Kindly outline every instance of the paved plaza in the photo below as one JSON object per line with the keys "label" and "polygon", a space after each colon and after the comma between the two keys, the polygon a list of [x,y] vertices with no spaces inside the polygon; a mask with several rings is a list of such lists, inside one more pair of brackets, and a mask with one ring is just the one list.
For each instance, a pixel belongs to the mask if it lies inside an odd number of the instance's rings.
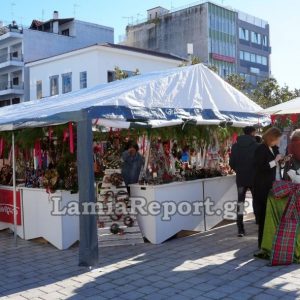
{"label": "paved plaza", "polygon": [[100,249],[99,266],[92,270],[78,267],[78,247],[63,251],[56,250],[53,246],[32,241],[18,240],[18,248],[14,246],[13,236],[5,232],[0,232],[0,299],[141,299],[242,299],[260,299],[264,300],[281,299],[300,299],[300,269],[298,265],[293,265],[285,267],[268,267],[267,261],[253,259],[253,253],[256,249],[256,226],[251,220],[246,223],[247,234],[246,238],[236,238],[236,225],[230,225],[197,235],[171,240],[161,245],[144,244],[136,246],[126,246]]}

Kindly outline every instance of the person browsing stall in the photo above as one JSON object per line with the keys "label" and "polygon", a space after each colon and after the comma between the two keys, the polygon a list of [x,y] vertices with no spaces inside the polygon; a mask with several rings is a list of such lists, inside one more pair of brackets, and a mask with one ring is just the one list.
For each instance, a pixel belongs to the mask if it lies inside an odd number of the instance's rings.
{"label": "person browsing stall", "polygon": [[122,175],[126,186],[127,186],[129,192],[129,185],[132,184],[138,183],[140,173],[142,168],[144,164],[144,160],[143,156],[139,153],[139,149],[138,145],[133,143],[129,143],[128,149],[123,152],[122,155]]}
{"label": "person browsing stall", "polygon": [[[252,126],[248,126],[243,129],[244,135],[239,136],[236,143],[232,146],[229,165],[236,173],[236,182],[238,194],[237,217],[238,236],[242,238],[245,234],[243,219],[244,206],[246,195],[248,188],[252,194],[252,190],[254,179],[254,174],[255,170],[254,165],[254,153],[258,146],[258,144],[255,139],[256,129]],[[255,207],[254,210],[255,213]]]}
{"label": "person browsing stall", "polygon": [[276,177],[276,171],[277,163],[284,157],[279,153],[279,149],[278,147],[282,133],[278,128],[272,127],[265,132],[262,137],[263,142],[256,149],[254,157],[255,171],[253,190],[253,199],[256,210],[257,219],[259,228],[258,231],[258,247],[260,250],[263,235],[265,219],[266,208],[268,195],[271,189]]}

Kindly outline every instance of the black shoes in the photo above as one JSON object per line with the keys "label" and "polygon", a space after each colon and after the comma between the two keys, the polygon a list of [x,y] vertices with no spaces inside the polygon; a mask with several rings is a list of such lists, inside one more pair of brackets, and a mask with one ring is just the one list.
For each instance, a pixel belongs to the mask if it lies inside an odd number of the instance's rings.
{"label": "black shoes", "polygon": [[245,236],[245,232],[244,228],[239,228],[238,231],[238,235],[236,236],[240,237],[244,237]]}

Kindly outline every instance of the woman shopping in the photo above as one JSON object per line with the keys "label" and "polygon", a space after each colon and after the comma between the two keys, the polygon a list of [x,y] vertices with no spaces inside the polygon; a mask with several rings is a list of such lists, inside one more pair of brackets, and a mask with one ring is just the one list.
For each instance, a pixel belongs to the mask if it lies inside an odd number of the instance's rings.
{"label": "woman shopping", "polygon": [[255,173],[253,191],[253,199],[256,210],[258,225],[258,247],[260,250],[261,245],[264,227],[266,209],[267,199],[273,183],[276,177],[276,171],[277,163],[282,159],[282,155],[279,153],[278,146],[282,134],[280,130],[276,127],[272,127],[265,132],[262,137],[263,142],[258,147],[255,152],[254,160],[255,168]]}

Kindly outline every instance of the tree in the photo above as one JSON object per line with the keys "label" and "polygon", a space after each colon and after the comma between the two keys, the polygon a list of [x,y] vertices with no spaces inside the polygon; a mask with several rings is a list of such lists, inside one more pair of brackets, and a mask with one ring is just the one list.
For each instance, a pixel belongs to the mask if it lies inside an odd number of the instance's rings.
{"label": "tree", "polygon": [[300,97],[300,89],[290,90],[286,84],[282,88],[274,77],[270,77],[272,78],[267,78],[259,82],[255,88],[249,83],[246,82],[245,78],[237,74],[230,74],[226,79],[227,82],[245,94],[258,104],[264,108],[276,105],[290,100],[297,97]]}
{"label": "tree", "polygon": [[209,65],[208,68],[213,71],[213,72],[218,73],[218,67],[214,65]]}
{"label": "tree", "polygon": [[259,82],[257,88],[254,89],[251,97],[253,100],[264,108],[270,107],[278,104],[283,103],[299,96],[300,94],[299,89],[290,90],[287,84],[281,87],[275,78],[268,78]]}
{"label": "tree", "polygon": [[184,67],[190,65],[188,64],[192,65],[195,65],[203,62],[201,60],[200,58],[196,56],[192,56],[190,60],[191,61],[184,60],[186,61],[182,61],[179,65],[179,67]]}
{"label": "tree", "polygon": [[247,82],[246,82],[245,78],[241,76],[238,74],[231,74],[226,77],[226,81],[234,87],[240,91],[246,94],[248,94],[251,87],[251,84]]}

